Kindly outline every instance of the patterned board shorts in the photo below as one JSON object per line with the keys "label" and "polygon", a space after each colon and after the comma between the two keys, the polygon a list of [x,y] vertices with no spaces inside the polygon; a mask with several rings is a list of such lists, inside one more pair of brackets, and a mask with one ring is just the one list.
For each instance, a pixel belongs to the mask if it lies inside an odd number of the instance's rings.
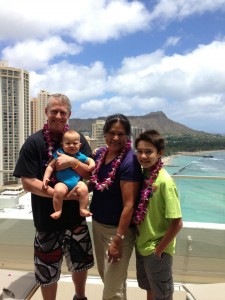
{"label": "patterned board shorts", "polygon": [[36,231],[34,243],[34,253],[35,275],[37,283],[43,286],[47,286],[59,280],[61,271],[61,266],[64,255],[65,257],[68,269],[71,272],[80,272],[91,268],[94,264],[92,245],[88,227],[85,220],[81,225],[74,226],[72,229],[66,230],[61,230],[53,232],[44,232]]}

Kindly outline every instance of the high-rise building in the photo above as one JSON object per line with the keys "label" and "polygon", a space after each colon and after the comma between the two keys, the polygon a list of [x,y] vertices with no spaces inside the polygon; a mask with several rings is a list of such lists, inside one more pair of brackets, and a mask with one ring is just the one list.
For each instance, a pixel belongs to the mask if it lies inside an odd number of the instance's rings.
{"label": "high-rise building", "polygon": [[33,133],[43,128],[43,126],[47,119],[45,112],[45,108],[47,104],[50,94],[48,91],[44,90],[40,90],[40,91],[37,98],[32,98],[31,101],[30,105],[31,107],[31,133]]}
{"label": "high-rise building", "polygon": [[38,123],[37,128],[38,130],[43,128],[44,123],[46,123],[47,118],[45,114],[45,108],[47,104],[50,93],[48,91],[44,90],[40,90],[39,95],[38,93],[38,98],[37,115],[37,121]]}
{"label": "high-rise building", "polygon": [[131,126],[131,140],[132,144],[131,145],[134,150],[135,148],[135,140],[138,136],[140,133],[144,132],[145,129],[144,128],[134,127],[136,126]]}
{"label": "high-rise building", "polygon": [[29,72],[25,71],[25,70],[9,67],[8,62],[0,61],[0,137],[0,185],[6,185],[16,183],[19,181],[13,176],[13,171],[19,155],[19,150],[30,133],[30,112],[29,89]]}
{"label": "high-rise building", "polygon": [[[93,123],[92,124],[92,138],[90,142],[91,148],[94,149],[101,147],[105,145],[105,139],[103,133],[103,129],[105,122],[105,120],[97,120]],[[144,128],[134,127],[136,126],[131,126],[131,140],[132,144],[131,145],[133,149],[135,148],[134,146],[135,140],[140,133],[144,131]]]}
{"label": "high-rise building", "polygon": [[103,129],[105,122],[105,120],[96,120],[95,123],[92,123],[92,139],[90,141],[91,148],[94,149],[101,147],[103,147],[105,144],[105,139],[103,133]]}
{"label": "high-rise building", "polygon": [[30,109],[31,115],[30,113],[31,119],[31,133],[33,133],[37,131],[38,131],[38,112],[37,114],[38,110],[38,99],[36,98],[32,98],[30,104]]}

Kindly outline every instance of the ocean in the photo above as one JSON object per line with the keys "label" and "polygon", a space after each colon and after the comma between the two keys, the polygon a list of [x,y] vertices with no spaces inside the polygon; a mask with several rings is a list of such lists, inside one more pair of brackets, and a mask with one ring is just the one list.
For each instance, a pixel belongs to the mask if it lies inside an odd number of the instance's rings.
{"label": "ocean", "polygon": [[[225,180],[205,179],[198,179],[174,178],[177,186],[182,209],[183,221],[190,222],[218,223],[225,224]],[[171,165],[165,166],[165,167],[170,174],[198,176],[214,176],[225,177],[225,151],[211,151],[207,152],[198,152],[196,156],[180,155],[173,156],[169,163]]]}

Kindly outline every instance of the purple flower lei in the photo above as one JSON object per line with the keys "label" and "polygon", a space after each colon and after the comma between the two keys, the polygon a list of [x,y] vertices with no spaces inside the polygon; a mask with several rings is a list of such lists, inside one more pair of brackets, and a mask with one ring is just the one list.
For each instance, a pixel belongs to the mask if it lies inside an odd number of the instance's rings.
{"label": "purple flower lei", "polygon": [[147,212],[147,206],[150,199],[153,195],[154,190],[153,185],[154,182],[157,177],[159,172],[163,166],[163,163],[160,158],[157,163],[151,172],[150,176],[149,177],[145,176],[145,179],[143,183],[143,188],[141,191],[141,196],[140,201],[137,208],[134,213],[132,223],[138,225],[144,220],[146,212]]}
{"label": "purple flower lei", "polygon": [[125,147],[121,152],[118,157],[116,157],[112,163],[112,169],[108,174],[106,179],[105,177],[101,183],[98,177],[98,172],[102,165],[108,152],[108,148],[107,147],[103,148],[101,148],[101,155],[100,153],[99,158],[96,162],[96,166],[91,177],[90,178],[90,182],[91,182],[95,185],[95,189],[102,191],[106,188],[107,189],[109,189],[109,186],[111,186],[115,177],[116,171],[117,169],[120,165],[126,154],[131,148],[131,142],[132,141],[128,140]]}
{"label": "purple flower lei", "polygon": [[[43,129],[44,140],[47,145],[47,154],[49,159],[48,163],[50,161],[55,150],[56,150],[54,146],[55,146],[54,140],[53,142],[51,139],[50,132],[48,127],[48,123],[45,123]],[[66,124],[64,128],[63,132],[66,132],[69,128],[68,124]],[[47,162],[46,166],[48,164]]]}

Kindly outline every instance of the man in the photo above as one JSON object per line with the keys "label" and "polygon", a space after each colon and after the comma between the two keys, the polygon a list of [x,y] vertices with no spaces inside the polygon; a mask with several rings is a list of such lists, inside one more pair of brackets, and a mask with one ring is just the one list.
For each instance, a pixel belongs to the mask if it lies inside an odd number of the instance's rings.
{"label": "man", "polygon": [[[93,256],[91,240],[85,218],[81,217],[79,211],[79,202],[70,200],[77,200],[76,187],[67,195],[63,205],[62,217],[56,220],[49,216],[54,212],[52,199],[54,191],[54,179],[47,189],[43,189],[43,175],[48,163],[52,159],[52,154],[60,145],[63,133],[68,129],[67,123],[71,113],[71,105],[69,100],[65,95],[59,94],[54,94],[50,96],[45,112],[47,118],[47,122],[42,129],[28,137],[21,149],[19,158],[14,173],[15,177],[21,178],[22,183],[25,190],[31,193],[32,207],[34,223],[36,230],[34,245],[34,253],[35,275],[37,283],[41,286],[42,294],[44,300],[56,300],[57,284],[60,276],[62,260],[64,254],[66,259],[68,270],[72,272],[72,277],[75,287],[75,295],[73,300],[88,300],[85,296],[85,288],[87,276],[87,270],[93,266]],[[87,165],[80,162],[75,158],[59,153],[56,165],[57,170],[64,169],[69,167],[74,168],[81,177],[88,177],[89,173]],[[91,150],[83,135],[81,135],[81,151],[87,156],[91,156]]]}

